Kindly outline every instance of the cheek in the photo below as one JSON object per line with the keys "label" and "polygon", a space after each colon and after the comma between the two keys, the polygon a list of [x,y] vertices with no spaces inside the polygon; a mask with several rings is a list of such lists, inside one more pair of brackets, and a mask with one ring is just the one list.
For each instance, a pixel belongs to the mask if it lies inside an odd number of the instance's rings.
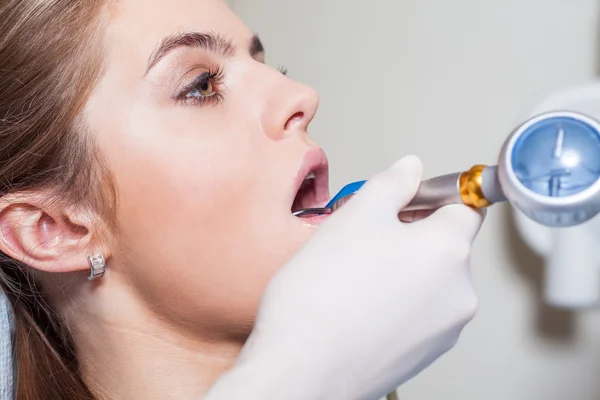
{"label": "cheek", "polygon": [[[138,207],[131,208],[123,230],[123,238],[129,252],[127,256],[129,260],[127,274],[145,300],[173,322],[204,336],[218,334],[246,335],[251,328],[261,296],[271,277],[306,239],[308,234],[267,215],[261,216],[250,208],[247,213],[228,209],[226,204],[217,205],[208,200],[203,202],[191,200],[196,196],[191,196],[185,201],[172,203],[172,199],[162,199],[171,205],[168,210],[157,204],[150,206],[141,202]],[[147,212],[140,214],[141,210],[158,210],[154,215]]]}
{"label": "cheek", "polygon": [[264,288],[274,273],[308,237],[309,232],[288,216],[271,210],[270,201],[289,189],[289,176],[296,168],[296,163],[286,162],[280,151],[256,134],[229,140],[226,135],[208,140],[182,135],[166,141],[148,135],[141,145],[132,146],[117,159],[112,160],[117,180],[119,199],[118,218],[122,237],[120,254],[128,261],[125,272],[144,298],[168,317],[195,330],[203,329],[209,332],[245,331],[251,323]]}

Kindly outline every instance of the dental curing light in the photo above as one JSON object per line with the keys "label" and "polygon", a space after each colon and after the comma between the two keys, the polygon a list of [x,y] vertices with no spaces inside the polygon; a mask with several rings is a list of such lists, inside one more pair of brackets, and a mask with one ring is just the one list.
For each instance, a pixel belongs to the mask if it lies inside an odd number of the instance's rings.
{"label": "dental curing light", "polygon": [[[600,212],[600,123],[584,114],[567,111],[555,111],[542,114],[530,119],[515,129],[504,143],[497,166],[475,165],[467,171],[440,176],[423,181],[414,199],[404,211],[434,209],[451,204],[463,204],[477,208],[484,208],[499,202],[507,201],[534,221],[549,227],[565,227],[577,225],[588,221]],[[300,217],[308,215],[332,213],[344,204],[363,186],[366,180],[347,184],[324,208],[314,208],[298,210],[293,214]]]}

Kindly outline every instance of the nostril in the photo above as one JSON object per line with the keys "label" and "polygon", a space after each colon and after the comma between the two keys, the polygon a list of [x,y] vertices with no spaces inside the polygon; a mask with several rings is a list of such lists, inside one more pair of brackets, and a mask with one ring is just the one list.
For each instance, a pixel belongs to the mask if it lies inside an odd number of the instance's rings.
{"label": "nostril", "polygon": [[285,130],[289,129],[292,125],[297,123],[303,119],[304,117],[304,112],[297,112],[291,116],[286,122],[284,128]]}

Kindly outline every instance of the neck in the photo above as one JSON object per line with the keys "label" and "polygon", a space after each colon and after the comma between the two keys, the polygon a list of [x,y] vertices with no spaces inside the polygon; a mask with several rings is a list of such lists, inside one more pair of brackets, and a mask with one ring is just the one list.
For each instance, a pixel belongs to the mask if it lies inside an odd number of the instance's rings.
{"label": "neck", "polygon": [[[100,398],[125,400],[132,399],[165,399],[192,400],[201,397],[225,371],[232,367],[244,343],[234,342],[218,342],[195,337],[172,326],[146,307],[124,287],[112,289],[110,293],[98,293],[98,290],[108,292],[108,289],[95,288],[94,303],[63,305],[60,311],[65,315],[76,344],[77,354],[85,381]],[[109,310],[100,304],[119,305]]]}

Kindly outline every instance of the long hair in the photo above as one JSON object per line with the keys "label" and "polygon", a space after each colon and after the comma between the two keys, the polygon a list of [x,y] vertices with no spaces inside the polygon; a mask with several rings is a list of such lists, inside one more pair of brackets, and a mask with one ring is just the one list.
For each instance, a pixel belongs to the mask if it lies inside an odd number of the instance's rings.
{"label": "long hair", "polygon": [[[92,89],[102,73],[104,0],[0,0],[0,196],[26,190],[44,190],[59,199],[75,203],[87,202],[94,207],[108,207],[105,192],[96,189],[105,186],[105,169],[95,149],[93,137],[79,117]],[[81,376],[71,337],[60,317],[53,310],[40,284],[34,279],[27,266],[0,252],[0,288],[8,298],[15,317],[14,358],[16,365],[15,388],[17,400],[74,400],[95,398]]]}

